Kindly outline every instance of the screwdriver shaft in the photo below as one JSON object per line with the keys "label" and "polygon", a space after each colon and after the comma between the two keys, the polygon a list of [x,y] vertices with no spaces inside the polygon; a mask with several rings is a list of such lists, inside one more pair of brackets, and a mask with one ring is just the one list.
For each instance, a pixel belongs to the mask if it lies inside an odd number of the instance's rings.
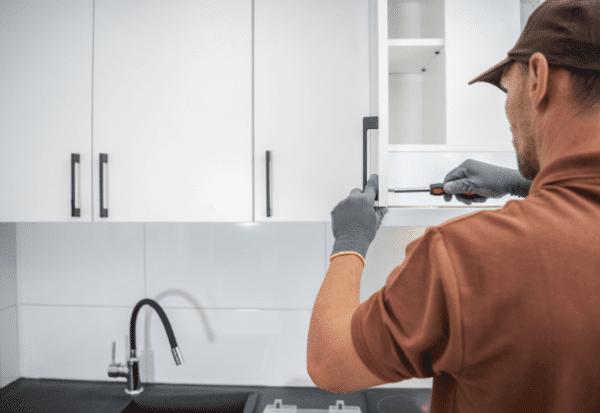
{"label": "screwdriver shaft", "polygon": [[389,192],[397,193],[401,193],[420,192],[429,192],[432,190],[429,188],[393,188],[388,190],[390,191]]}

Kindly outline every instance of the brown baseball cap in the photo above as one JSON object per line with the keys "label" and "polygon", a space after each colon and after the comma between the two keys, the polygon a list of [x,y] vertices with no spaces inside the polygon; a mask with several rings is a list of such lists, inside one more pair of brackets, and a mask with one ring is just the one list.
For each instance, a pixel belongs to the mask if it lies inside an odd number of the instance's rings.
{"label": "brown baseball cap", "polygon": [[546,58],[550,66],[590,70],[600,70],[600,0],[546,0],[531,14],[523,31],[515,46],[508,53],[507,58],[470,82],[469,85],[478,82],[488,82],[502,89],[499,85],[505,69],[515,61],[528,63],[531,56],[537,52],[541,52]]}

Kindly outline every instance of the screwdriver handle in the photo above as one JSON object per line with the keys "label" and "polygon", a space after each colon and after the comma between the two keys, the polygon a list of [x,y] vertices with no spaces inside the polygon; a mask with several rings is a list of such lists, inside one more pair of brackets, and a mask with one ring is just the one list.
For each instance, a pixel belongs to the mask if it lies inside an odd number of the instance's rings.
{"label": "screwdriver handle", "polygon": [[[430,185],[430,194],[436,196],[440,196],[446,194],[443,188],[444,184],[442,183],[435,183]],[[471,200],[481,198],[485,198],[477,194],[470,192],[466,192],[468,193],[454,194],[455,195],[462,197],[462,198]]]}

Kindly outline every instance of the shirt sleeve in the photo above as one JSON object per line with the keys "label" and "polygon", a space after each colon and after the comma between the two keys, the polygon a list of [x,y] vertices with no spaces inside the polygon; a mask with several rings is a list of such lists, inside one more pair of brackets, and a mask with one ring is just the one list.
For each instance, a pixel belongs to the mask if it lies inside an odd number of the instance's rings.
{"label": "shirt sleeve", "polygon": [[445,372],[452,374],[459,372],[462,365],[462,334],[459,295],[457,281],[450,258],[440,231],[435,227],[430,227],[421,238],[413,241],[406,247],[406,257],[402,265],[396,267],[388,277],[385,286],[360,305],[353,314],[351,322],[351,333],[354,346],[363,363],[378,377],[389,382],[397,382],[405,379],[433,377]]}

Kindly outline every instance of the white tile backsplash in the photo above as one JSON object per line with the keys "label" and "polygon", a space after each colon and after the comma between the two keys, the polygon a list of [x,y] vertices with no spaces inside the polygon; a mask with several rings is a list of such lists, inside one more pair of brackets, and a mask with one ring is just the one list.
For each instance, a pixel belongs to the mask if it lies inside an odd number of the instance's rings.
{"label": "white tile backsplash", "polygon": [[24,304],[19,306],[19,336],[21,375],[28,378],[40,378],[86,380],[113,380],[108,377],[108,367],[111,362],[112,342],[116,341],[116,362],[125,363],[125,336],[129,334],[129,323],[133,307],[91,306],[47,305],[36,305]]}
{"label": "white tile backsplash", "polygon": [[[313,386],[306,370],[306,340],[312,311],[283,310],[269,311],[182,309],[165,308],[166,312],[185,362],[178,367],[174,362],[165,330],[158,315],[152,311],[139,311],[136,327],[136,343],[141,363],[150,363],[150,377],[146,373],[148,366],[141,366],[141,382],[153,382],[191,384],[291,386]],[[107,372],[111,359],[112,342],[116,341],[116,363],[126,363],[126,344],[132,308],[22,305],[21,310],[21,323],[22,375],[31,378],[42,378],[88,380],[125,380],[108,378]]]}
{"label": "white tile backsplash", "polygon": [[[24,377],[88,380],[112,380],[107,375],[113,340],[117,343],[117,362],[125,362],[129,323],[133,306],[144,297],[155,299],[164,309],[171,323],[184,360],[184,365],[175,366],[164,329],[157,314],[147,306],[139,313],[137,323],[137,344],[143,382],[231,385],[314,386],[306,370],[306,343],[313,305],[326,273],[334,240],[330,222],[308,223],[214,223],[83,224],[39,223],[18,224],[16,238],[18,247],[20,375]],[[402,262],[406,245],[425,229],[382,227],[369,250],[361,288],[361,302],[383,286],[391,270]],[[384,387],[431,387],[431,379],[406,381]]]}
{"label": "white tile backsplash", "polygon": [[17,271],[16,258],[17,254],[16,231],[16,224],[12,223],[0,223],[0,388],[9,384],[20,377],[18,337],[18,310],[17,287]]}
{"label": "white tile backsplash", "polygon": [[132,306],[144,296],[144,224],[126,223],[41,223],[19,224],[17,234],[18,250],[19,304],[87,305],[98,306]]}
{"label": "white tile backsplash", "polygon": [[4,223],[0,223],[0,310],[6,309],[17,305],[17,277],[16,254],[16,224]]}
{"label": "white tile backsplash", "polygon": [[159,297],[161,305],[176,307],[275,309],[298,309],[311,310],[326,271],[322,257],[325,243],[323,228],[325,223],[289,223],[213,224],[209,223],[193,224],[153,224],[146,224],[147,274],[148,298]]}
{"label": "white tile backsplash", "polygon": [[17,305],[1,310],[0,311],[0,388],[5,386],[16,380],[22,375],[19,362],[18,327]]}
{"label": "white tile backsplash", "polygon": [[151,315],[150,332],[154,377],[156,382],[237,385],[292,386],[314,386],[306,370],[307,338],[312,310],[211,310],[189,309],[166,309],[167,314],[171,321],[174,332],[184,360],[183,365],[177,366],[171,354],[168,340],[159,317]]}

